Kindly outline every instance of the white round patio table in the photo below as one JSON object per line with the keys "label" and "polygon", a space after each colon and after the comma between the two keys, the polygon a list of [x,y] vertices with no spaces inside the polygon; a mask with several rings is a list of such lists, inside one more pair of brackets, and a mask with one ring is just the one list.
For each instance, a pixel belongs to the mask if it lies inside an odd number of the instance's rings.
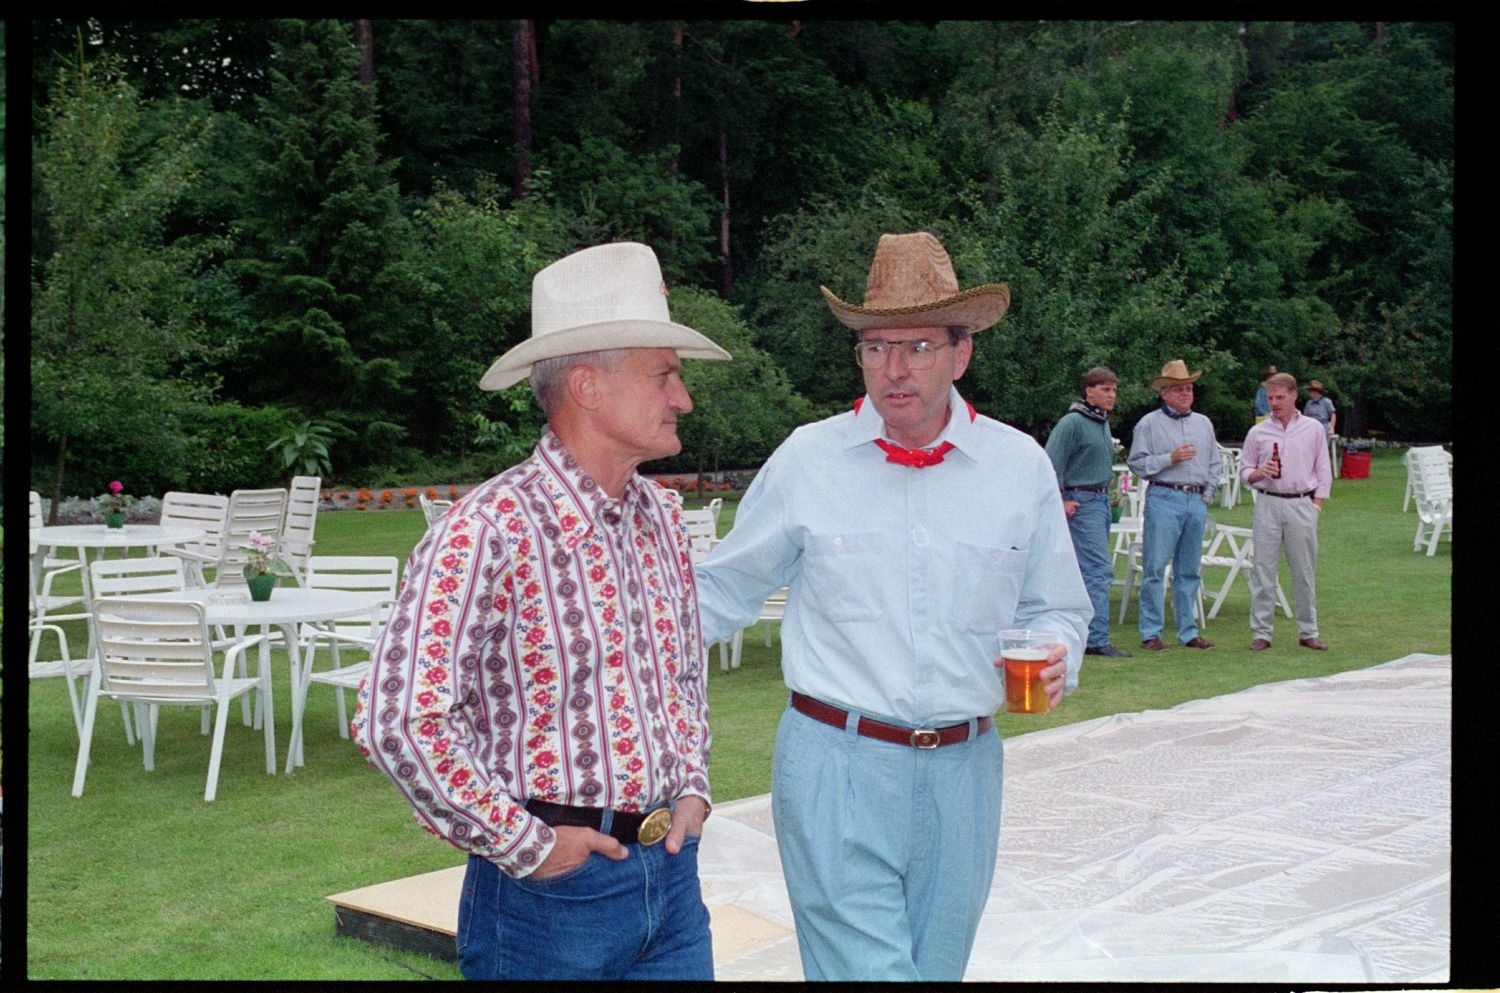
{"label": "white round patio table", "polygon": [[102,524],[49,526],[31,529],[29,533],[30,542],[37,548],[33,569],[39,583],[42,564],[47,557],[47,549],[75,548],[82,566],[80,578],[86,605],[93,600],[87,558],[87,552],[111,549],[155,548],[164,545],[184,544],[199,541],[207,535],[204,529],[184,526],[136,525],[128,524],[120,528],[110,528]]}
{"label": "white round patio table", "polygon": [[[269,635],[271,627],[280,627],[290,658],[293,721],[285,770],[289,774],[295,765],[303,764],[297,702],[302,662],[296,627],[301,624],[320,626],[339,620],[367,616],[380,609],[387,597],[380,591],[352,591],[291,586],[274,588],[268,601],[252,601],[245,586],[200,588],[143,595],[140,599],[195,602],[204,605],[206,622],[212,627],[234,628],[238,639],[248,627]],[[270,638],[259,643],[259,665],[264,672],[270,663]],[[262,719],[271,720],[274,713],[271,699],[266,699]],[[267,749],[274,754],[274,730]],[[275,761],[268,753],[268,764]]]}

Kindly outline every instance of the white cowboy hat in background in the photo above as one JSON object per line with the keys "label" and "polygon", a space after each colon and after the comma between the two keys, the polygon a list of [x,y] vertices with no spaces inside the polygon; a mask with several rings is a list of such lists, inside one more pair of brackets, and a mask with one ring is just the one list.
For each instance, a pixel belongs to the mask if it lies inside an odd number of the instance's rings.
{"label": "white cowboy hat in background", "polygon": [[643,243],[619,242],[587,248],[560,259],[537,273],[532,284],[532,336],[500,356],[480,379],[481,390],[502,390],[528,377],[534,362],[560,356],[620,348],[672,348],[683,358],[730,360],[730,354],[701,333],[670,320],[666,288],[655,253]]}

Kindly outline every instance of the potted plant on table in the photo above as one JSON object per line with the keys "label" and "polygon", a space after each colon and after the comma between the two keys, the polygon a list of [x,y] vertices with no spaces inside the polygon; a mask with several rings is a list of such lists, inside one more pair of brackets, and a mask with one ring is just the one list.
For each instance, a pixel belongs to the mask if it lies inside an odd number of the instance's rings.
{"label": "potted plant on table", "polygon": [[244,546],[247,556],[243,572],[253,601],[268,601],[279,578],[293,574],[285,561],[275,554],[278,542],[276,538],[262,534],[258,531],[251,531]]}
{"label": "potted plant on table", "polygon": [[103,516],[106,526],[113,529],[122,528],[125,523],[127,510],[134,502],[134,498],[123,493],[124,487],[122,481],[114,480],[108,484],[108,493],[102,495],[96,499],[96,505]]}

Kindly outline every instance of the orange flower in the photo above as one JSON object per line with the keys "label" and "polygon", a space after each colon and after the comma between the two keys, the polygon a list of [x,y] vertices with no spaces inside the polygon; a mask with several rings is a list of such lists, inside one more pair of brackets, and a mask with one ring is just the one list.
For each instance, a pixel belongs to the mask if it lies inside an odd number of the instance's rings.
{"label": "orange flower", "polygon": [[358,492],[358,500],[362,503],[366,502],[372,498],[371,492],[365,488],[361,488]]}
{"label": "orange flower", "polygon": [[459,492],[456,486],[451,486],[450,484],[449,490],[450,498],[457,499],[459,495]]}
{"label": "orange flower", "polygon": [[357,502],[355,509],[359,510],[363,510],[367,509],[367,505],[365,501],[361,500],[362,501]]}
{"label": "orange flower", "polygon": [[392,490],[386,489],[381,492],[381,503],[389,503],[393,498]]}
{"label": "orange flower", "polygon": [[425,493],[428,499],[437,499],[437,491],[435,487],[429,486],[425,488]]}
{"label": "orange flower", "polygon": [[409,501],[415,498],[418,492],[416,488],[404,488],[402,491],[403,496]]}

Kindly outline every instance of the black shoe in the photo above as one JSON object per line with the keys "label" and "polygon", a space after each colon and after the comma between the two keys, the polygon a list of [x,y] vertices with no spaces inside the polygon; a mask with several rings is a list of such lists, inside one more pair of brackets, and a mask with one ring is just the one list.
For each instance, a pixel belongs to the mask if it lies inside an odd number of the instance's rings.
{"label": "black shoe", "polygon": [[1143,640],[1141,643],[1142,648],[1152,651],[1163,651],[1168,649],[1159,636],[1149,639]]}
{"label": "black shoe", "polygon": [[1133,657],[1130,653],[1119,648],[1111,644],[1107,643],[1100,646],[1087,646],[1085,649],[1085,655],[1097,655],[1111,657],[1117,657],[1128,658]]}

